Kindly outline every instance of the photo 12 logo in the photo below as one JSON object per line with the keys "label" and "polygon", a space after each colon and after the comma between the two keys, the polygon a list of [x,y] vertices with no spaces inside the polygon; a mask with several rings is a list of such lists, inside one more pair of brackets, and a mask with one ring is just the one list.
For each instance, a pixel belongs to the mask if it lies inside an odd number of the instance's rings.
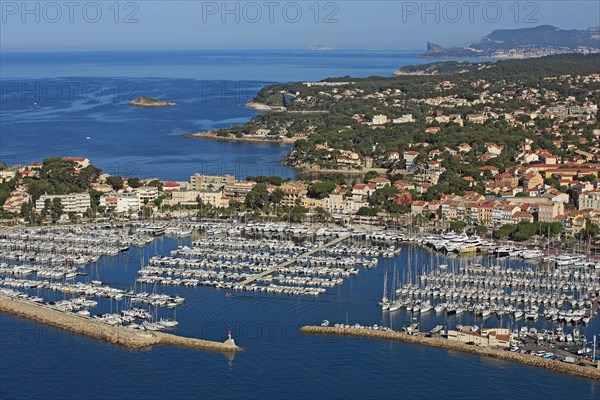
{"label": "photo 12 logo", "polygon": [[227,81],[221,82],[215,82],[207,81],[201,83],[200,92],[201,98],[203,103],[214,101],[238,103],[247,103],[253,100],[262,85],[254,83],[244,82],[231,82]]}
{"label": "photo 12 logo", "polygon": [[103,98],[108,98],[110,102],[117,103],[128,102],[134,99],[138,95],[140,88],[136,82],[120,81],[103,83],[91,81],[62,81],[4,81],[0,82],[0,93],[1,103],[16,102],[26,104],[55,104],[61,102],[72,102],[77,100],[92,101],[97,101]]}
{"label": "photo 12 logo", "polygon": [[3,24],[12,23],[48,23],[52,24],[59,23],[74,23],[78,22],[95,23],[106,21],[129,24],[138,23],[139,3],[129,1],[121,2],[113,1],[89,2],[67,1],[0,1],[1,20]]}
{"label": "photo 12 logo", "polygon": [[297,2],[293,1],[289,2],[269,1],[260,2],[252,1],[216,2],[201,2],[202,23],[216,22],[225,23],[276,23],[280,22],[291,23],[298,23],[302,21],[310,21],[316,24],[322,23],[329,24],[339,23],[338,16],[340,8],[338,2]]}
{"label": "photo 12 logo", "polygon": [[522,2],[512,2],[508,1],[496,2],[489,2],[467,1],[461,2],[449,1],[445,2],[437,1],[430,2],[428,1],[414,2],[402,2],[401,8],[402,18],[402,23],[414,22],[429,23],[472,23],[481,22],[494,23],[505,22],[537,24],[539,20],[537,16],[540,10],[539,3],[530,1]]}

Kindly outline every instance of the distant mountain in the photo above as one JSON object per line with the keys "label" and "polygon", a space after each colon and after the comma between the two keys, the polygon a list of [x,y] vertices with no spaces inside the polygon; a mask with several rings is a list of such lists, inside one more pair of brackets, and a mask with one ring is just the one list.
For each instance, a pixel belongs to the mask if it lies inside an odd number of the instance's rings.
{"label": "distant mountain", "polygon": [[565,73],[586,75],[600,70],[600,53],[587,54],[575,53],[568,54],[558,54],[522,60],[512,59],[470,62],[466,61],[438,61],[426,64],[404,66],[395,71],[395,75],[399,76],[416,75],[441,75],[470,74],[474,77],[486,79],[495,79],[504,76],[519,76],[528,77],[557,76]]}
{"label": "distant mountain", "polygon": [[510,57],[517,58],[542,56],[546,55],[579,52],[587,53],[600,51],[600,28],[596,27],[583,30],[565,30],[549,25],[543,25],[538,27],[514,29],[502,29],[496,30],[484,37],[478,42],[465,47],[456,47],[446,48],[430,42],[427,43],[427,51],[419,56],[425,58],[453,58],[476,57],[494,57],[499,58]]}

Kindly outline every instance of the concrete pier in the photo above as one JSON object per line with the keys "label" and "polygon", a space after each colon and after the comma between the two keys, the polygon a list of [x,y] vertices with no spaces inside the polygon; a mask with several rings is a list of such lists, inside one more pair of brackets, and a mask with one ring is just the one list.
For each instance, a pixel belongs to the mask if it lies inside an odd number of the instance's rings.
{"label": "concrete pier", "polygon": [[393,331],[387,331],[353,328],[324,327],[320,326],[305,326],[300,329],[301,333],[361,337],[390,340],[441,348],[475,354],[524,364],[584,377],[592,379],[600,380],[600,369],[571,364],[555,360],[545,359],[541,357],[488,347],[483,347],[466,344],[441,338],[426,337],[419,335],[411,335],[403,332]]}
{"label": "concrete pier", "polygon": [[132,349],[138,349],[160,344],[164,344],[204,350],[224,352],[238,352],[244,350],[228,340],[224,343],[179,336],[162,332],[139,331],[123,327],[111,326],[91,318],[57,310],[45,305],[37,304],[29,301],[17,299],[5,296],[0,296],[0,312],[4,312],[29,319],[71,332],[95,338]]}
{"label": "concrete pier", "polygon": [[267,276],[275,272],[280,268],[284,268],[296,262],[299,258],[304,257],[308,257],[328,247],[332,246],[345,240],[349,238],[353,233],[348,233],[341,236],[322,245],[312,249],[302,254],[292,258],[269,269],[263,272],[250,277],[245,280],[241,282],[241,285],[247,285],[255,281],[260,278]]}

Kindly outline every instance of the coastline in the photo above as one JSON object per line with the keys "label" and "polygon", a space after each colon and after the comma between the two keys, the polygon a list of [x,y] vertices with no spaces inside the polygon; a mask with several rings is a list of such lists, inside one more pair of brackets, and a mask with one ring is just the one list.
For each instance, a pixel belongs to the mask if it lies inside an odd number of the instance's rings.
{"label": "coastline", "polygon": [[328,110],[289,110],[284,106],[272,106],[262,103],[252,101],[247,103],[243,104],[243,106],[259,111],[270,112],[283,112],[291,114],[326,114],[331,112]]}
{"label": "coastline", "polygon": [[227,136],[217,136],[216,131],[203,131],[205,132],[189,133],[185,133],[183,136],[186,138],[207,139],[224,141],[237,142],[262,143],[285,144],[293,144],[298,139],[294,138],[290,138],[279,136],[275,139],[270,139],[259,137],[244,136],[240,138],[231,135]]}
{"label": "coastline", "polygon": [[112,344],[123,346],[129,349],[139,349],[156,345],[163,344],[203,350],[223,352],[239,352],[244,350],[230,341],[220,342],[184,337],[162,332],[140,332],[116,326],[111,326],[91,318],[53,309],[48,306],[0,295],[0,311],[65,330],[74,333],[105,341]]}
{"label": "coastline", "polygon": [[411,335],[403,332],[393,331],[384,331],[354,328],[345,328],[314,326],[304,326],[299,331],[304,334],[309,334],[343,336],[358,337],[399,341],[407,343],[429,346],[500,359],[507,361],[516,362],[528,365],[596,380],[600,380],[600,369],[565,363],[564,362],[545,359],[540,357],[486,347],[471,345],[445,339]]}
{"label": "coastline", "polygon": [[[276,139],[269,139],[261,137],[253,137],[249,136],[237,137],[229,135],[230,136],[217,136],[217,131],[204,131],[202,132],[182,134],[184,138],[199,139],[205,139],[229,142],[254,143],[265,143],[281,145],[292,145],[300,138],[289,138],[284,136],[280,136]],[[283,158],[282,164],[295,170],[301,173],[313,173],[317,174],[322,173],[337,173],[350,175],[357,174],[364,174],[370,171],[375,171],[382,175],[387,172],[387,168],[376,168],[376,167],[357,169],[321,169],[315,164],[308,164],[294,165],[286,161],[286,157]]]}
{"label": "coastline", "polygon": [[270,106],[266,104],[252,101],[249,102],[242,105],[244,106],[258,111],[272,111],[285,112],[288,110],[283,106]]}
{"label": "coastline", "polygon": [[381,175],[385,175],[388,170],[385,168],[379,168],[375,167],[358,169],[324,169],[318,168],[317,164],[311,164],[307,165],[304,164],[300,165],[287,165],[295,169],[299,172],[306,173],[335,173],[352,175],[353,174],[366,174],[367,172],[374,171]]}

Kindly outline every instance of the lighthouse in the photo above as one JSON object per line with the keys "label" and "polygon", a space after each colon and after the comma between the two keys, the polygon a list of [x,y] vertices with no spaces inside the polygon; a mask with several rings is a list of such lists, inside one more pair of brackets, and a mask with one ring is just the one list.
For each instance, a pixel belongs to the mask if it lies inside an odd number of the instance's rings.
{"label": "lighthouse", "polygon": [[232,346],[236,346],[235,343],[234,339],[232,337],[232,331],[229,327],[228,332],[228,338],[224,343],[227,345]]}

